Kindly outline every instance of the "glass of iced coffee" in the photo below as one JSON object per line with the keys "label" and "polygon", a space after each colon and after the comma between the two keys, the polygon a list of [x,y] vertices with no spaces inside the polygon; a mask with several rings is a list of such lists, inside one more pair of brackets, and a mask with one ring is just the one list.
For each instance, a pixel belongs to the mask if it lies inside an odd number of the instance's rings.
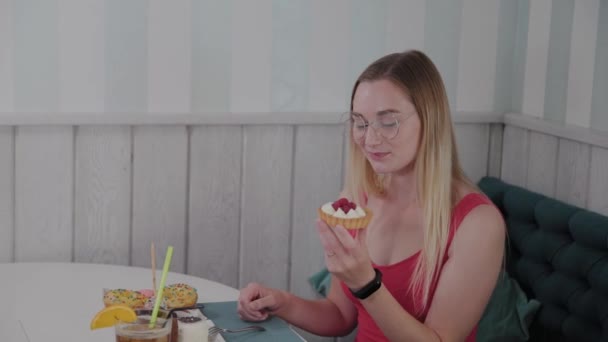
{"label": "glass of iced coffee", "polygon": [[136,310],[137,320],[134,322],[129,323],[121,322],[115,325],[116,338],[116,342],[176,342],[171,340],[172,322],[167,322],[166,312],[159,312],[155,326],[151,328],[149,326],[150,319],[152,314],[152,310]]}

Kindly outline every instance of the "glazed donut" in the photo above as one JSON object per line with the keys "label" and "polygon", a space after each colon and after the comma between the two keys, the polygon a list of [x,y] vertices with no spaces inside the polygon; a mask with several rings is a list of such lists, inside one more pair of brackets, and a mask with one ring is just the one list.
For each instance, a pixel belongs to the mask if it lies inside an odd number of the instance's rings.
{"label": "glazed donut", "polygon": [[105,291],[103,298],[104,305],[107,307],[112,305],[123,304],[128,306],[134,309],[137,308],[142,308],[147,303],[147,299],[144,295],[137,291],[122,289],[114,289]]}
{"label": "glazed donut", "polygon": [[181,283],[177,283],[165,287],[163,291],[163,297],[166,307],[170,309],[175,308],[191,307],[195,305],[198,299],[198,295],[196,289],[186,284]]}

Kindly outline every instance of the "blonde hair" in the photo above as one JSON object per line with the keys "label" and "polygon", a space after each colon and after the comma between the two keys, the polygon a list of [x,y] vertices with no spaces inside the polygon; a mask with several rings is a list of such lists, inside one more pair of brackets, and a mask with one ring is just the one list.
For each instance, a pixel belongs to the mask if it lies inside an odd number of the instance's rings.
{"label": "blonde hair", "polygon": [[[459,182],[472,185],[463,172],[458,159],[449,106],[445,89],[441,76],[432,61],[423,52],[412,50],[406,52],[390,54],[375,61],[365,69],[354,84],[351,97],[351,107],[358,85],[362,82],[386,79],[403,89],[412,102],[420,119],[421,129],[419,145],[415,162],[415,171],[417,187],[417,199],[421,206],[424,231],[423,245],[410,285],[410,290],[415,299],[417,294],[423,294],[418,310],[423,311],[427,308],[432,286],[437,280],[446,251],[453,208],[457,199],[456,186]],[[358,201],[362,201],[365,194],[384,196],[384,185],[389,176],[376,174],[363,154],[354,141],[351,130],[349,141],[349,162],[347,170],[345,186],[346,194]]]}

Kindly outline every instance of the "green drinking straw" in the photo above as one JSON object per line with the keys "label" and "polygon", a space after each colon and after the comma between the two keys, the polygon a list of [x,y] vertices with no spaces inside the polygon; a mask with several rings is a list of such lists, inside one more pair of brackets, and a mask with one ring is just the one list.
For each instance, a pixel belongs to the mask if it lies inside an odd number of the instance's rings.
{"label": "green drinking straw", "polygon": [[155,304],[153,310],[151,320],[150,318],[149,328],[154,328],[156,323],[158,312],[160,305],[161,299],[163,295],[163,291],[165,286],[166,277],[169,269],[173,252],[173,246],[168,246],[160,282],[158,290],[156,294]]}

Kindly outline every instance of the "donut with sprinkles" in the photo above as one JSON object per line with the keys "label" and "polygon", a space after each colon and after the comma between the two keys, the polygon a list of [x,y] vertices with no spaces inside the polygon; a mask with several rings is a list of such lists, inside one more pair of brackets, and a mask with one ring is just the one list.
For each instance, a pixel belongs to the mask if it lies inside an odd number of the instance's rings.
{"label": "donut with sprinkles", "polygon": [[181,283],[177,283],[165,287],[163,291],[163,297],[165,304],[166,308],[179,308],[190,307],[194,306],[197,302],[198,298],[197,290],[189,285]]}

